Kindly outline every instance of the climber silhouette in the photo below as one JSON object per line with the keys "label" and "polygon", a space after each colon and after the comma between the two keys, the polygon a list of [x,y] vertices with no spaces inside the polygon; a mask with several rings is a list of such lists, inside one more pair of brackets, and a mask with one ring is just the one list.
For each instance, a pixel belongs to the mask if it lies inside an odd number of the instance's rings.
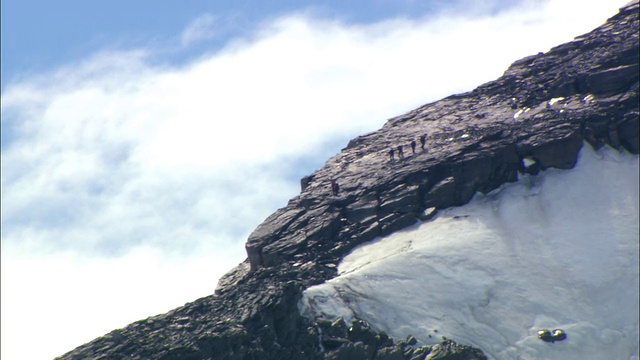
{"label": "climber silhouette", "polygon": [[423,151],[426,143],[426,135],[421,135],[423,136],[420,136],[421,149],[423,149]]}
{"label": "climber silhouette", "polygon": [[414,140],[412,140],[410,144],[412,150],[412,154],[415,154],[416,145],[416,141]]}
{"label": "climber silhouette", "polygon": [[339,190],[339,186],[337,182],[335,180],[331,180],[331,187],[333,195],[338,195]]}
{"label": "climber silhouette", "polygon": [[403,158],[404,156],[403,151],[403,147],[404,146],[400,145],[397,147],[398,153],[399,158]]}
{"label": "climber silhouette", "polygon": [[392,161],[394,160],[394,154],[395,150],[394,149],[390,149],[389,154],[391,162]]}
{"label": "climber silhouette", "polygon": [[517,109],[518,107],[518,99],[514,97],[509,100],[509,104],[512,110],[513,109]]}

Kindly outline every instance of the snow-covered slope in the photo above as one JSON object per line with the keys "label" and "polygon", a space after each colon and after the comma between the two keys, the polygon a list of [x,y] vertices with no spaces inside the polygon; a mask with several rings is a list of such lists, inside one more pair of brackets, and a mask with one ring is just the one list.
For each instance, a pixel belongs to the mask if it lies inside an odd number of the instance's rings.
{"label": "snow-covered slope", "polygon": [[[638,156],[604,148],[597,152],[585,145],[573,170],[548,170],[537,176],[521,176],[519,182],[506,185],[487,195],[478,194],[465,206],[440,211],[436,218],[357,247],[339,266],[339,276],[324,284],[307,289],[299,305],[301,312],[307,316],[344,317],[348,322],[355,317],[368,321],[377,331],[382,330],[399,339],[411,334],[424,344],[438,343],[442,336],[481,348],[491,359],[638,359],[639,225]],[[564,329],[568,336],[565,341],[546,343],[537,338],[536,333],[541,328]]]}

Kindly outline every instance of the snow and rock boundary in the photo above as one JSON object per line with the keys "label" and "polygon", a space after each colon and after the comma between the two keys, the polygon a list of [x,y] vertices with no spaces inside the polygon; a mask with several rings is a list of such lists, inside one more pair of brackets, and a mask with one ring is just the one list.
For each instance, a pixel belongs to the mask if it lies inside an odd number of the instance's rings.
{"label": "snow and rock boundary", "polygon": [[[469,204],[441,211],[435,218],[357,247],[339,264],[337,278],[306,290],[299,304],[302,313],[309,318],[364,320],[374,328],[398,339],[413,335],[421,346],[434,346],[444,336],[481,348],[493,359],[564,359],[605,358],[628,359],[638,356],[638,327],[639,201],[639,156],[605,147],[596,152],[587,144],[580,153],[577,166],[569,171],[549,170],[535,176],[525,175],[516,183],[506,184],[486,195],[477,194]],[[548,329],[565,329],[563,341],[552,345],[538,339],[537,330]]]}

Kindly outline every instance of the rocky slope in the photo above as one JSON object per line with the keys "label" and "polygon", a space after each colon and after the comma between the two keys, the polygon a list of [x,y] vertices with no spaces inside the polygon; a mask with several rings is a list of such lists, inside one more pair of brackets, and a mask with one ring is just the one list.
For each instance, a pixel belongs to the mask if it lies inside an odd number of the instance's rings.
{"label": "rocky slope", "polygon": [[[390,120],[378,131],[353,139],[341,153],[328,160],[324,167],[301,180],[301,193],[269,217],[250,235],[246,245],[248,259],[222,278],[214,295],[202,298],[170,312],[143,320],[112,332],[63,355],[60,359],[372,359],[485,359],[481,351],[447,340],[433,347],[413,347],[413,338],[395,342],[383,333],[376,333],[364,321],[346,325],[342,320],[307,319],[300,316],[297,304],[304,289],[332,278],[342,257],[357,245],[430,218],[439,209],[467,203],[477,191],[487,193],[506,182],[516,181],[518,172],[534,174],[548,168],[570,169],[575,165],[578,152],[585,141],[597,148],[607,145],[637,154],[639,150],[638,66],[638,0],[628,4],[602,26],[565,44],[515,62],[499,79],[485,84],[468,93],[451,96]],[[426,140],[422,149],[421,136]]]}

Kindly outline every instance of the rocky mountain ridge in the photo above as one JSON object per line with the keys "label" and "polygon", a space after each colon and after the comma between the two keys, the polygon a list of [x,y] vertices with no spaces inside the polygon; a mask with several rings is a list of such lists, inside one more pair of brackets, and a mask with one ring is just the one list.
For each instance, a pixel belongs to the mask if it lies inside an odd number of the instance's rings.
{"label": "rocky mountain ridge", "polygon": [[[353,139],[341,153],[328,160],[325,166],[301,180],[301,193],[269,217],[250,235],[246,245],[248,259],[222,278],[215,293],[164,314],[142,320],[103,336],[60,357],[66,359],[305,359],[329,358],[350,359],[410,359],[485,358],[480,350],[459,345],[449,340],[433,347],[413,347],[411,338],[395,343],[384,334],[375,332],[365,323],[344,324],[340,319],[307,319],[300,316],[296,305],[304,289],[334,277],[341,258],[359,244],[394,232],[418,221],[428,221],[439,209],[466,204],[477,191],[486,193],[507,182],[517,181],[518,173],[535,174],[548,168],[571,169],[585,140],[595,148],[607,145],[637,154],[639,150],[638,129],[639,116],[638,101],[638,1],[632,1],[600,27],[565,44],[515,62],[499,79],[482,85],[470,92],[451,96],[389,120],[380,130]],[[424,150],[419,139],[425,135]]]}

